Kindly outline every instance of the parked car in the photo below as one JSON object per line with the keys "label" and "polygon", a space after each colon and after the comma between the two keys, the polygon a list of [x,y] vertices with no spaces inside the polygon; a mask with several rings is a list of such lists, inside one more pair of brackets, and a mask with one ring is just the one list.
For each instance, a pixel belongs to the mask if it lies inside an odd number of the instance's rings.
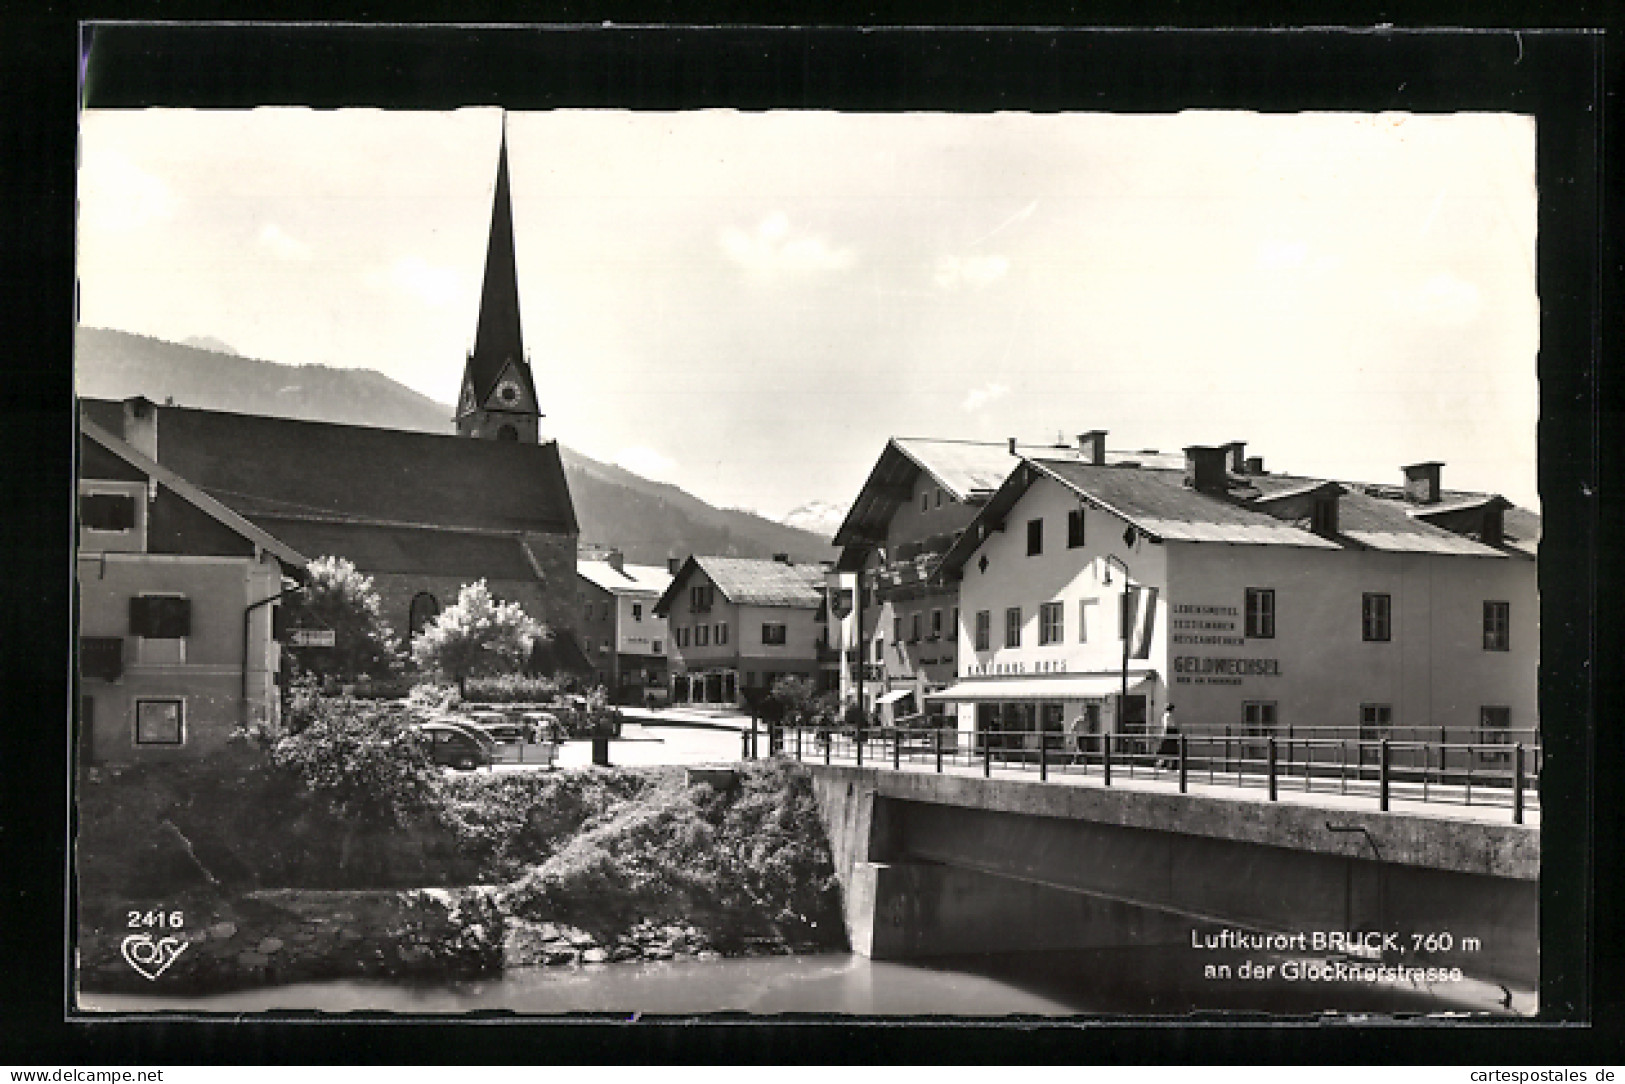
{"label": "parked car", "polygon": [[441,719],[417,724],[413,730],[429,757],[432,763],[464,770],[490,765],[494,759],[495,742],[475,728],[459,723]]}
{"label": "parked car", "polygon": [[527,740],[561,742],[566,734],[566,729],[557,716],[549,712],[526,712],[521,716],[520,725],[527,733]]}
{"label": "parked car", "polygon": [[516,743],[524,740],[524,729],[520,724],[512,723],[504,713],[491,711],[475,712],[471,717],[459,720],[462,725],[474,728],[498,743]]}

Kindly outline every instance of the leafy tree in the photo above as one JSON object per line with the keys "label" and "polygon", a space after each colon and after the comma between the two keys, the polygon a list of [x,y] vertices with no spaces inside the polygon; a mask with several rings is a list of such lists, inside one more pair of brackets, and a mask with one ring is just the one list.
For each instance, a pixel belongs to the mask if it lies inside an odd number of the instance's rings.
{"label": "leafy tree", "polygon": [[441,612],[412,642],[412,654],[419,667],[455,680],[461,693],[466,699],[466,680],[471,677],[517,672],[524,664],[535,640],[546,632],[515,603],[495,602],[484,580],[463,586],[457,603]]}
{"label": "leafy tree", "polygon": [[768,721],[793,726],[808,724],[832,709],[832,699],[829,694],[818,694],[811,683],[804,679],[792,675],[780,678],[773,685],[770,693],[763,705],[763,715]]}
{"label": "leafy tree", "polygon": [[399,670],[402,662],[400,640],[382,615],[381,604],[371,578],[361,574],[349,560],[330,556],[314,559],[307,567],[307,584],[291,597],[289,624],[293,627],[329,628],[335,632],[335,647],[288,648],[292,668],[351,683],[360,677],[384,678]]}
{"label": "leafy tree", "polygon": [[351,699],[315,696],[305,706],[308,716],[299,732],[282,738],[271,748],[272,763],[299,778],[307,788],[328,798],[349,823],[370,826],[393,826],[408,823],[433,807],[436,771],[411,734],[409,721],[401,709],[380,707]]}

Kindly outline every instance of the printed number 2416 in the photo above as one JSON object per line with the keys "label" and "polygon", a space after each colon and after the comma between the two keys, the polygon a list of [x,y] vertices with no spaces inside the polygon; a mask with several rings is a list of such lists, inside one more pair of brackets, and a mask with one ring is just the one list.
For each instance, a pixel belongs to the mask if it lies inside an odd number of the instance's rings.
{"label": "printed number 2416", "polygon": [[127,914],[127,927],[133,929],[146,929],[161,928],[178,929],[184,926],[183,912],[179,910],[165,912],[157,910],[144,911],[130,910]]}

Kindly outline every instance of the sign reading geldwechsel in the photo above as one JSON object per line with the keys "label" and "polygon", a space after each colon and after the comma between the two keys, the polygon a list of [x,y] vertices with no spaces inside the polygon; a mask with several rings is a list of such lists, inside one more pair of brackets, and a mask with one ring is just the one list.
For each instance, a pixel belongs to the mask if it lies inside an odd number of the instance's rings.
{"label": "sign reading geldwechsel", "polygon": [[1175,683],[1240,684],[1242,677],[1280,677],[1279,659],[1190,656],[1177,656],[1171,661]]}
{"label": "sign reading geldwechsel", "polygon": [[325,647],[330,648],[336,646],[336,634],[334,630],[328,629],[292,629],[290,633],[289,646],[300,647]]}

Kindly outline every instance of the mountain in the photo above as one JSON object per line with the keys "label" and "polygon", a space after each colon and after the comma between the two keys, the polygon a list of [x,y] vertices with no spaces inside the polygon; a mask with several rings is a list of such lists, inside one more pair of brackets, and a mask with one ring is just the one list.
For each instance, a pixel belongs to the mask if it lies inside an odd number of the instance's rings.
{"label": "mountain", "polygon": [[[374,371],[313,365],[293,366],[111,330],[80,327],[76,333],[76,386],[83,397],[122,399],[136,394],[198,408],[448,434],[454,431],[453,410]],[[832,560],[836,554],[827,537],[746,512],[715,508],[675,486],[649,480],[617,466],[602,463],[561,445],[561,455],[581,529],[581,541],[619,547],[630,563],[664,564],[667,557],[697,554],[767,558],[782,552],[799,561]]]}
{"label": "mountain", "polygon": [[780,522],[788,526],[809,532],[825,538],[832,538],[846,517],[847,510],[828,501],[813,500],[794,509],[785,515]]}

